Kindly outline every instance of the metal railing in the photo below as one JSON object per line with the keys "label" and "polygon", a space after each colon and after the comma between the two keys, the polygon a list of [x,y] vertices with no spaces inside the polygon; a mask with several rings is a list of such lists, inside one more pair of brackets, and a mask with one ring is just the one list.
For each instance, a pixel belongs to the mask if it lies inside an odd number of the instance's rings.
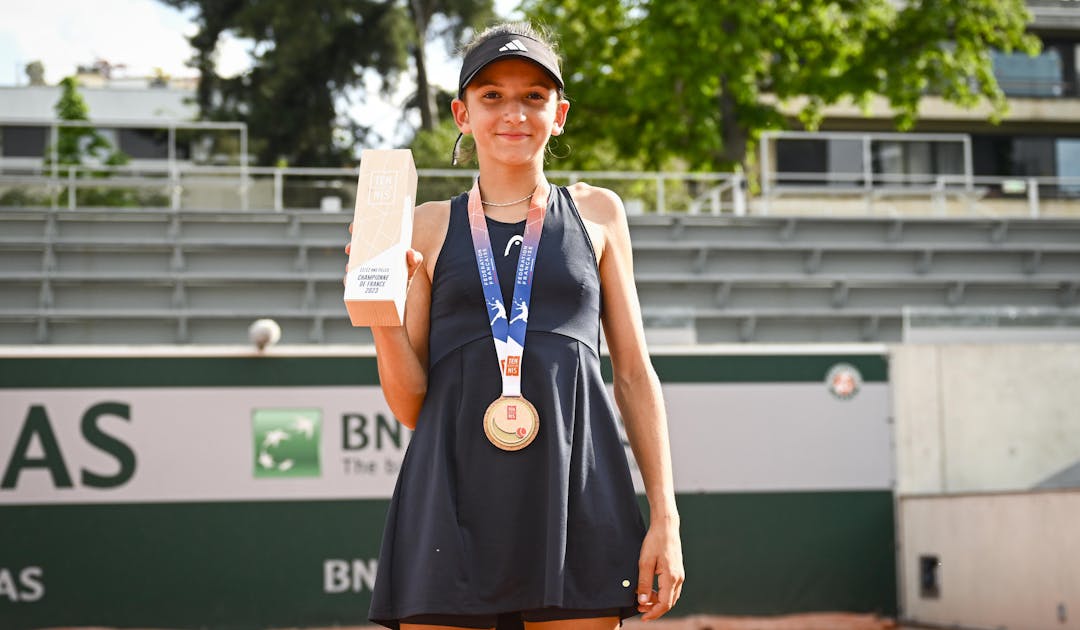
{"label": "metal railing", "polygon": [[[1026,176],[981,176],[974,173],[971,136],[966,134],[885,133],[776,131],[763,133],[760,145],[760,196],[750,205],[755,213],[793,212],[793,204],[809,209],[811,214],[844,212],[939,215],[1010,216],[1080,215],[1080,177]],[[831,164],[817,165],[808,158],[814,151],[800,155],[796,149],[794,161],[807,163],[814,171],[796,172],[780,170],[783,143],[794,143],[789,151],[801,142],[813,148],[826,160],[834,158],[848,166],[840,169]],[[936,161],[940,172],[909,172],[913,163],[928,166]],[[792,154],[787,154],[788,163],[792,162]]]}
{"label": "metal railing", "polygon": [[1002,306],[967,306],[949,307],[907,306],[902,309],[901,322],[902,340],[907,343],[943,343],[1041,341],[1045,342],[1080,341],[1080,308],[1065,306],[1061,308]]}
{"label": "metal railing", "polygon": [[[287,209],[318,209],[334,212],[353,205],[359,170],[346,168],[186,166],[175,161],[170,164],[127,166],[14,166],[0,163],[0,205],[4,205],[5,194],[20,188],[24,193],[16,198],[20,205],[72,209],[92,204],[85,201],[93,191],[122,190],[132,191],[131,200],[145,200],[134,204],[175,209],[204,208],[247,210],[253,208],[281,211]],[[555,183],[570,184],[583,180],[615,189],[622,196],[630,213],[664,213],[675,212],[743,215],[747,213],[746,184],[742,174],[598,171],[547,171],[548,178]],[[419,169],[418,201],[444,199],[467,188],[479,171],[459,169]]]}
{"label": "metal railing", "polygon": [[[738,173],[696,173],[589,171],[547,171],[550,180],[563,185],[583,181],[615,190],[623,199],[629,214],[702,214],[742,216],[748,214],[908,214],[926,216],[1008,216],[1013,217],[1080,216],[1080,177],[1003,177],[927,174],[772,172],[761,183],[761,193],[751,196],[747,191],[747,179]],[[142,165],[130,166],[0,166],[0,206],[68,208],[120,205],[176,209],[263,210],[304,210],[340,211],[351,207],[355,200],[358,170],[343,168],[300,168]],[[477,170],[419,169],[418,202],[447,198],[469,188]]]}
{"label": "metal railing", "polygon": [[[873,214],[878,207],[894,205],[901,199],[923,205],[927,215],[961,214],[975,216],[1024,216],[1034,218],[1052,215],[1068,215],[1080,217],[1080,177],[990,176],[927,174],[890,174],[781,172],[768,175],[766,191],[755,206],[760,214],[769,214],[781,199],[796,199],[800,204],[814,205],[813,198],[821,205],[847,200],[861,204],[864,213]],[[1047,205],[1055,206],[1048,212]]]}
{"label": "metal railing", "polygon": [[[588,182],[616,190],[631,214],[793,214],[814,215],[853,214],[993,216],[1080,216],[1080,177],[995,177],[974,175],[971,140],[967,134],[862,133],[839,132],[767,132],[762,138],[755,194],[751,195],[746,177],[739,173],[635,172],[612,171],[547,171],[553,183]],[[28,121],[0,119],[0,126],[35,126],[48,129],[54,151],[61,129],[71,127],[160,129],[167,132],[167,155],[161,159],[145,159],[121,166],[70,166],[39,158],[0,158],[0,206],[68,208],[121,205],[175,209],[259,210],[314,209],[337,211],[353,206],[356,194],[357,169],[342,168],[256,167],[247,164],[247,130],[243,123],[151,123],[136,121]],[[786,172],[777,169],[780,141],[842,142],[849,170]],[[177,132],[202,135],[221,132],[238,134],[231,165],[205,165],[182,159],[177,148]],[[883,160],[903,160],[912,143],[952,145],[947,151],[954,173],[883,173]],[[419,202],[447,198],[468,188],[478,171],[461,169],[420,169]]]}

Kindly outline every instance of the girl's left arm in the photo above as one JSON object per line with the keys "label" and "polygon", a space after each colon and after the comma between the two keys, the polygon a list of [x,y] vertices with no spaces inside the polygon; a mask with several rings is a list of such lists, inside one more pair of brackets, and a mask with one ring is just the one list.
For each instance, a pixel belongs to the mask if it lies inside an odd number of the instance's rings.
{"label": "girl's left arm", "polygon": [[[588,207],[587,218],[601,228],[602,244],[597,249],[603,304],[602,321],[613,370],[615,401],[622,417],[632,449],[643,479],[649,505],[650,523],[639,557],[638,601],[643,620],[655,619],[667,612],[679,598],[684,578],[684,572],[679,528],[680,520],[675,500],[666,413],[659,380],[649,358],[643,328],[640,306],[634,279],[630,236],[624,208],[618,196],[611,191],[579,185],[574,187],[579,208]],[[654,575],[659,583],[659,594],[653,591]]]}

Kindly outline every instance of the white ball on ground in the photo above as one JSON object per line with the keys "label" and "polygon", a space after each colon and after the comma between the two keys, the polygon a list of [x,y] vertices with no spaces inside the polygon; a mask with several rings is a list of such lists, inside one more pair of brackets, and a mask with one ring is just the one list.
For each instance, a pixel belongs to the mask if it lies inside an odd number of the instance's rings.
{"label": "white ball on ground", "polygon": [[281,329],[278,323],[272,319],[265,318],[256,320],[249,326],[248,333],[250,342],[255,345],[258,350],[262,350],[269,346],[273,345],[279,341],[281,337]]}

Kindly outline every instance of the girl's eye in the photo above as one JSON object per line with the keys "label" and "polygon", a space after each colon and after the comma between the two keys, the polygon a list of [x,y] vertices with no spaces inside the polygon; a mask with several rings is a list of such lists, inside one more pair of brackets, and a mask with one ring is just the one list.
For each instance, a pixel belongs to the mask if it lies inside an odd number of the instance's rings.
{"label": "girl's eye", "polygon": [[542,94],[539,92],[531,92],[528,96],[528,98],[536,100],[546,100],[546,95]]}
{"label": "girl's eye", "polygon": [[491,99],[498,98],[499,96],[498,92],[492,91],[488,91],[488,92],[483,93],[482,98],[487,99]]}

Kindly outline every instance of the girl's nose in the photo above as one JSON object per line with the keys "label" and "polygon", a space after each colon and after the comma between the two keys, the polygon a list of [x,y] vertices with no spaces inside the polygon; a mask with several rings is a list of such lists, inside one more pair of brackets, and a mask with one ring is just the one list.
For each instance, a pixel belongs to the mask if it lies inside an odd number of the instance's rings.
{"label": "girl's nose", "polygon": [[518,123],[523,122],[526,118],[525,108],[520,104],[516,103],[509,103],[504,110],[503,113],[504,120],[510,123]]}

